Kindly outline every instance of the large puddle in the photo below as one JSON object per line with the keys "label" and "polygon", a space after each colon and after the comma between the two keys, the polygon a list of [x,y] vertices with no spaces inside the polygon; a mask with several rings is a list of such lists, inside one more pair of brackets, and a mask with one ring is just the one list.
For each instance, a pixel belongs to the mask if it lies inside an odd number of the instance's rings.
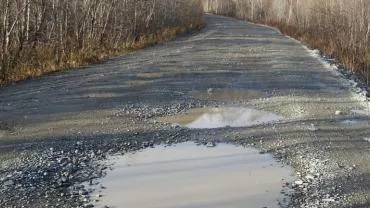
{"label": "large puddle", "polygon": [[215,147],[198,146],[189,142],[168,147],[160,146],[134,153],[130,153],[123,156],[118,156],[112,159],[113,164],[113,170],[108,172],[107,176],[100,181],[104,189],[98,188],[93,195],[102,195],[96,207],[102,207],[106,206],[113,207],[158,208],[216,208],[227,207],[231,208],[280,207],[288,202],[288,190],[283,194],[283,184],[292,181],[291,170],[279,164],[269,154],[259,154],[257,150],[226,144],[220,144]]}
{"label": "large puddle", "polygon": [[276,114],[265,111],[248,108],[200,108],[196,109],[193,109],[183,114],[170,117],[163,118],[162,121],[171,123],[178,124],[185,127],[199,129],[205,129],[227,127],[244,127],[256,125],[269,123],[281,120],[283,118]]}

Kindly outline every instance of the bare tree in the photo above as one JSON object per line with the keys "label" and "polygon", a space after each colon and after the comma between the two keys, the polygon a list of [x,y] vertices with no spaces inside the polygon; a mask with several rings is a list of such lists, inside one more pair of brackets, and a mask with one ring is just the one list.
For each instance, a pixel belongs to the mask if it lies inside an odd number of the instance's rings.
{"label": "bare tree", "polygon": [[13,80],[17,80],[64,68],[72,67],[76,65],[90,62],[126,49],[128,47],[141,47],[150,42],[163,40],[180,31],[195,28],[203,24],[203,9],[200,0],[0,0],[0,53],[0,84]]}

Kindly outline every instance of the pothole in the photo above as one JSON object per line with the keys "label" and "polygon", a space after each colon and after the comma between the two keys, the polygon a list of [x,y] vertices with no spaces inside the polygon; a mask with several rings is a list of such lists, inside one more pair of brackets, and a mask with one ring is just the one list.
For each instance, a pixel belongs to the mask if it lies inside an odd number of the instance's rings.
{"label": "pothole", "polygon": [[186,127],[196,129],[206,129],[226,127],[245,127],[262,124],[270,123],[278,121],[282,119],[282,117],[276,114],[270,112],[248,108],[200,108],[187,111],[186,113],[174,116],[162,118],[160,119],[161,121],[180,125]]}
{"label": "pothole", "polygon": [[98,199],[96,207],[111,207],[160,208],[172,208],[210,207],[214,208],[229,207],[241,208],[252,207],[280,207],[288,204],[291,190],[287,188],[283,188],[284,184],[289,183],[293,181],[291,168],[283,167],[268,154],[259,154],[258,150],[227,144],[220,144],[212,148],[203,145],[198,146],[191,142],[187,142],[168,147],[159,146],[141,151],[111,158],[113,169],[107,173],[106,177],[101,179],[99,187],[104,188],[96,188],[92,196]]}

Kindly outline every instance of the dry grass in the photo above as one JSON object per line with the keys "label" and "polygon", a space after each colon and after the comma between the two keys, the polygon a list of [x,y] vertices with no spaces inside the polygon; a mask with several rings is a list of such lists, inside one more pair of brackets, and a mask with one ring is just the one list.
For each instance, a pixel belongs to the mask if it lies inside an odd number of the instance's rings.
{"label": "dry grass", "polygon": [[364,51],[366,49],[361,49],[354,47],[350,47],[339,44],[341,42],[336,40],[329,37],[323,37],[322,35],[309,30],[302,30],[301,28],[293,26],[281,21],[267,20],[263,20],[261,21],[255,21],[255,22],[271,26],[277,28],[284,34],[292,37],[303,42],[308,45],[312,48],[318,49],[327,56],[335,59],[338,63],[343,65],[350,70],[355,73],[359,74],[368,85],[370,85],[369,81],[370,63],[370,50]]}

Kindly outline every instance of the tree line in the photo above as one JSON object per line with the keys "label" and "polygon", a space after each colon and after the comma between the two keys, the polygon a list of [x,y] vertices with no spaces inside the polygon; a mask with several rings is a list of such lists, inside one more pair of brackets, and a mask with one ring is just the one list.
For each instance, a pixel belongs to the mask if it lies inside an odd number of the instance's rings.
{"label": "tree line", "polygon": [[135,47],[140,47],[170,38],[179,33],[202,26],[203,22],[203,9],[200,0],[0,0],[0,84],[5,84],[11,81],[15,81],[57,70],[96,61],[108,55]]}
{"label": "tree line", "polygon": [[282,32],[305,42],[312,47],[319,49],[327,55],[334,58],[339,62],[343,64],[349,69],[362,76],[369,85],[370,63],[370,0],[268,0],[203,0],[203,5],[206,11],[235,17],[278,27]]}

